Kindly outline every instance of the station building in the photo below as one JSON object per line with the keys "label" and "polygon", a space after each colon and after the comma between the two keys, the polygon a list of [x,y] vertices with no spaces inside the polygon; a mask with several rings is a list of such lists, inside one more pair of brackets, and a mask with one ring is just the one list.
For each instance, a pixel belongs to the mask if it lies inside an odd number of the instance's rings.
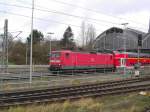
{"label": "station building", "polygon": [[138,45],[137,42],[138,44],[138,35],[141,34],[142,36],[142,45],[141,49],[150,49],[150,29],[148,33],[144,32],[129,28],[125,29],[126,30],[119,28],[115,27],[111,27],[113,28],[110,28],[105,31],[98,36],[97,37],[95,40],[94,45],[93,43],[93,48],[96,49],[100,50],[107,49],[111,50],[128,49],[137,49]]}

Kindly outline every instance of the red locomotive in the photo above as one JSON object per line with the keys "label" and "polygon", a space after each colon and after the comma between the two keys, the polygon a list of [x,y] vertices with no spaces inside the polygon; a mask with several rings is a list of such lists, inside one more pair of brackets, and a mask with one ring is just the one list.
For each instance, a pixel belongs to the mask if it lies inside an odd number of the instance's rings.
{"label": "red locomotive", "polygon": [[150,54],[142,53],[140,54],[139,59],[137,53],[125,52],[127,53],[115,51],[107,53],[98,52],[84,53],[86,52],[75,52],[68,50],[63,50],[61,51],[52,51],[51,55],[49,59],[50,60],[49,62],[50,68],[49,66],[50,71],[54,72],[59,71],[73,71],[71,70],[80,71],[90,71],[95,70],[93,71],[108,70],[115,70],[116,68],[123,67],[128,67],[133,68],[138,62],[138,60],[140,64],[144,66],[146,65],[150,65]]}
{"label": "red locomotive", "polygon": [[56,71],[60,70],[61,72],[61,70],[65,71],[76,70],[76,71],[81,70],[79,71],[86,70],[103,70],[101,69],[110,70],[115,69],[114,63],[113,54],[109,53],[91,53],[77,52],[73,52],[69,50],[64,50],[62,51],[54,51],[51,53],[49,65],[50,65],[50,68],[48,68],[52,71]]}

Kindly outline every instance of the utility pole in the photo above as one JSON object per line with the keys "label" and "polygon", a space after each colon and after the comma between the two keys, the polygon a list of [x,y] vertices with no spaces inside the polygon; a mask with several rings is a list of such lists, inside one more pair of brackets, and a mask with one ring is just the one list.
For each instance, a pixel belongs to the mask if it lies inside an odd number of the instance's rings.
{"label": "utility pole", "polygon": [[142,46],[142,34],[139,34],[138,37],[138,66],[140,66],[140,50]]}
{"label": "utility pole", "polygon": [[[3,36],[3,68],[6,69],[4,70],[5,72],[8,71],[8,20],[7,19],[5,19],[5,23],[4,23],[4,36]],[[5,70],[6,70],[6,71]]]}
{"label": "utility pole", "polygon": [[124,61],[123,59],[124,67],[124,75],[126,75],[126,61],[127,63],[126,56],[126,30],[128,23],[122,23],[121,25],[125,26],[124,27],[124,34],[123,32],[124,40]]}
{"label": "utility pole", "polygon": [[34,0],[32,0],[32,12],[31,25],[31,36],[30,41],[31,39],[30,44],[31,44],[30,47],[30,85],[32,82],[32,48],[33,34],[33,20],[34,14],[33,16],[34,12]]}
{"label": "utility pole", "polygon": [[1,47],[2,47],[1,58],[1,70],[3,73],[4,63],[4,35],[0,35],[2,40]]}
{"label": "utility pole", "polygon": [[26,66],[28,63],[28,40],[26,40]]}
{"label": "utility pole", "polygon": [[6,29],[5,27],[6,32],[5,30],[6,34],[6,72],[8,72],[8,20],[6,18],[5,23],[6,27],[5,25]]}
{"label": "utility pole", "polygon": [[[55,33],[50,32],[46,33],[50,35],[48,36],[49,42],[49,53],[51,56],[51,50],[52,52],[51,46],[52,46],[51,42],[52,38],[51,40],[51,35]],[[51,61],[51,60],[50,59],[50,61]],[[50,65],[50,62],[49,63]]]}
{"label": "utility pole", "polygon": [[52,38],[51,40],[51,35],[55,33],[50,32],[46,33],[49,34],[49,53],[51,53],[51,42]]}
{"label": "utility pole", "polygon": [[140,62],[140,49],[142,46],[142,34],[138,34],[138,42],[137,46],[138,54],[138,60],[134,67],[135,69],[135,76],[139,76],[140,74],[140,65],[141,67]]}
{"label": "utility pole", "polygon": [[1,65],[2,68],[3,73],[4,71],[4,35],[2,35],[2,67]]}

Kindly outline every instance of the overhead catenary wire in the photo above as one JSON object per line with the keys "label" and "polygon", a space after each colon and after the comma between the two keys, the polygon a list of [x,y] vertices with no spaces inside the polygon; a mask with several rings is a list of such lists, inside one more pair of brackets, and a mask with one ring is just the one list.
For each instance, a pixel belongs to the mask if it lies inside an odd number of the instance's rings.
{"label": "overhead catenary wire", "polygon": [[[34,17],[34,19],[45,22],[48,22],[49,24],[49,21],[52,21],[58,24],[68,25],[67,26],[69,25],[73,26],[77,28],[81,28],[81,26],[76,25],[62,22],[56,21],[49,19],[38,18]],[[12,14],[12,15],[24,17],[30,19],[32,17],[24,15],[10,12],[5,11],[1,11],[0,9],[0,14],[1,12],[4,13],[2,12],[7,13]],[[98,31],[104,32],[103,31],[105,30],[99,29],[95,30]],[[28,33],[30,33],[29,31]],[[13,32],[13,31],[12,30],[12,32]],[[23,32],[24,32],[24,31],[23,30]]]}
{"label": "overhead catenary wire", "polygon": [[[6,11],[2,10],[0,10],[1,13],[7,13],[13,15],[19,16],[27,18],[30,18],[30,16],[25,15],[11,12]],[[69,23],[66,23],[53,20],[49,19],[39,18],[35,17],[33,18],[38,20],[45,21],[50,21],[55,22],[61,24],[69,25]],[[70,25],[77,27],[81,27],[76,25],[71,24]]]}
{"label": "overhead catenary wire", "polygon": [[[77,5],[65,2],[57,0],[52,0],[50,1],[54,2],[65,5],[78,8],[88,11],[93,12],[99,14],[105,15],[106,16],[110,16],[111,17],[120,19],[130,21],[138,24],[145,25],[147,25],[139,22],[138,22],[128,19],[121,17],[115,16],[111,14],[108,14],[107,12],[107,14],[101,11],[93,9],[87,8]],[[36,6],[43,8],[42,6],[38,5]],[[24,1],[20,2],[20,0],[19,1],[20,3],[24,3]],[[31,3],[28,3],[28,5],[31,5]]]}
{"label": "overhead catenary wire", "polygon": [[[73,7],[79,8],[87,11],[93,12],[98,14],[101,14],[106,16],[109,16],[114,18],[122,19],[123,20],[129,21],[134,23],[141,24],[141,25],[147,25],[142,23],[143,23],[137,22],[133,20],[127,19],[122,17],[114,16],[115,15],[109,14],[107,13],[107,14],[98,10],[82,7],[83,6],[75,5],[76,4],[66,3],[67,2],[59,1],[59,0],[51,0],[52,2],[55,2],[60,4],[67,5]],[[37,5],[38,7],[43,8],[42,6],[39,5]],[[28,4],[28,5],[31,5],[31,4]],[[23,1],[21,3],[23,3]],[[20,1],[19,1],[20,2]]]}
{"label": "overhead catenary wire", "polygon": [[[80,19],[85,19],[86,18],[86,20],[94,21],[100,23],[104,23],[116,25],[120,25],[120,23],[110,22],[112,21],[107,21],[102,19],[98,19],[86,17],[76,15],[71,14],[64,12],[54,10],[50,10],[43,8],[45,9],[35,8],[35,10],[42,11],[42,12],[46,12],[58,14],[68,16]],[[17,5],[15,4],[11,4],[0,2],[1,5],[4,5],[17,7],[29,9],[31,10],[32,8],[28,6]],[[137,28],[145,30],[146,29],[140,28],[142,27],[137,27]],[[38,7],[40,7],[39,5]]]}
{"label": "overhead catenary wire", "polygon": [[[80,19],[85,19],[85,18],[88,20],[86,22],[91,24],[95,23],[93,24],[99,24],[105,26],[111,27],[111,25],[107,25],[108,24],[111,22],[98,21],[100,20],[97,21],[97,18],[94,22],[94,20],[92,22],[88,22],[92,19],[93,19],[95,18],[90,18],[90,19],[85,17],[81,16],[74,15],[74,16],[68,15],[65,16],[69,16],[73,17],[76,16],[74,17]],[[63,24],[66,25],[70,25],[76,27],[81,28],[81,26],[75,25],[68,23],[61,22],[59,21],[53,20],[42,18],[33,18],[35,19],[43,21],[51,21],[57,23]],[[5,5],[18,7],[22,8],[33,9],[29,6],[24,6],[20,5],[10,4],[0,2],[0,4]],[[11,13],[13,15],[17,15],[20,16],[18,15],[22,16],[27,17],[26,15],[18,14],[11,12],[1,11],[4,13],[9,13],[10,14]],[[51,13],[51,10],[43,9],[39,9],[35,8],[35,10],[37,10],[45,12],[49,12],[50,11]],[[110,24],[113,24],[114,27],[114,24],[118,25],[118,26],[121,24],[112,23]],[[142,29],[144,28],[137,27],[136,28]],[[108,23],[105,25],[101,23],[103,23]],[[103,30],[99,30],[97,31],[101,31]],[[57,11],[56,13],[58,14]],[[31,16],[27,16],[29,17]]]}
{"label": "overhead catenary wire", "polygon": [[[41,11],[44,12],[48,12],[52,13],[59,14],[72,17],[76,18],[85,19],[85,18],[89,20],[100,22],[105,22],[106,23],[120,25],[120,23],[110,22],[112,21],[107,21],[102,19],[98,19],[87,17],[80,16],[71,14],[64,12],[54,10],[50,10],[46,9],[35,8],[35,10]],[[20,8],[33,9],[31,7],[19,5],[4,3],[0,2],[0,4],[9,6],[20,7]]]}
{"label": "overhead catenary wire", "polygon": [[92,12],[94,12],[98,14],[103,14],[103,15],[112,17],[125,20],[133,22],[138,24],[145,25],[142,23],[136,22],[132,20],[127,19],[122,17],[115,16],[111,14],[106,14],[97,10],[93,9],[87,8],[80,6],[69,3],[63,2],[64,1],[54,0],[50,0],[57,3],[66,5],[78,8]]}
{"label": "overhead catenary wire", "polygon": [[[76,25],[68,23],[57,21],[49,19],[40,18],[34,17],[34,19],[42,21],[47,22],[51,21],[56,23],[59,24],[63,24],[68,26],[69,25],[79,28],[81,28],[81,26]],[[1,13],[7,13],[13,15],[19,16],[23,17],[31,19],[30,18],[30,16],[25,15],[11,12],[0,10]],[[97,31],[103,31],[101,29],[97,29]]]}
{"label": "overhead catenary wire", "polygon": [[[78,28],[81,28],[81,26],[76,25],[68,23],[61,22],[49,19],[38,18],[34,17],[34,19],[45,22],[49,23],[51,21],[56,23],[57,24],[61,24],[69,26],[68,25]],[[5,11],[0,10],[0,14],[1,12],[4,13],[8,13],[13,15],[18,16],[24,17],[30,19],[32,17],[25,15],[19,14]],[[96,29],[96,31],[99,31],[103,32],[105,30],[100,29]],[[30,33],[29,31],[28,33]],[[23,32],[24,32],[24,31],[23,30]]]}

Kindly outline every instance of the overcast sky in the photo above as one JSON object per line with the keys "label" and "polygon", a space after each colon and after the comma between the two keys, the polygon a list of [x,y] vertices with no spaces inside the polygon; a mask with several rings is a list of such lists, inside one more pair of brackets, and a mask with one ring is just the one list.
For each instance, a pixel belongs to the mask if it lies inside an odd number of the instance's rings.
{"label": "overcast sky", "polygon": [[[147,32],[149,24],[150,12],[150,0],[35,0],[34,21],[34,29],[37,29],[44,33],[45,37],[48,31],[49,32],[53,32],[52,38],[54,39],[58,39],[62,38],[63,33],[67,27],[69,25],[70,25],[74,33],[74,37],[76,41],[80,41],[80,36],[81,28],[80,28],[82,21],[85,21],[87,25],[88,24],[93,24],[96,29],[96,34],[98,35],[103,31],[109,28],[114,26],[122,28],[121,23],[127,22],[129,23],[128,27]],[[24,40],[29,34],[31,30],[31,8],[32,0],[0,0],[0,33],[4,32],[3,31],[4,21],[7,17],[9,24],[9,32],[23,31],[21,35],[20,36]],[[16,33],[12,33],[14,36],[18,34]]]}

